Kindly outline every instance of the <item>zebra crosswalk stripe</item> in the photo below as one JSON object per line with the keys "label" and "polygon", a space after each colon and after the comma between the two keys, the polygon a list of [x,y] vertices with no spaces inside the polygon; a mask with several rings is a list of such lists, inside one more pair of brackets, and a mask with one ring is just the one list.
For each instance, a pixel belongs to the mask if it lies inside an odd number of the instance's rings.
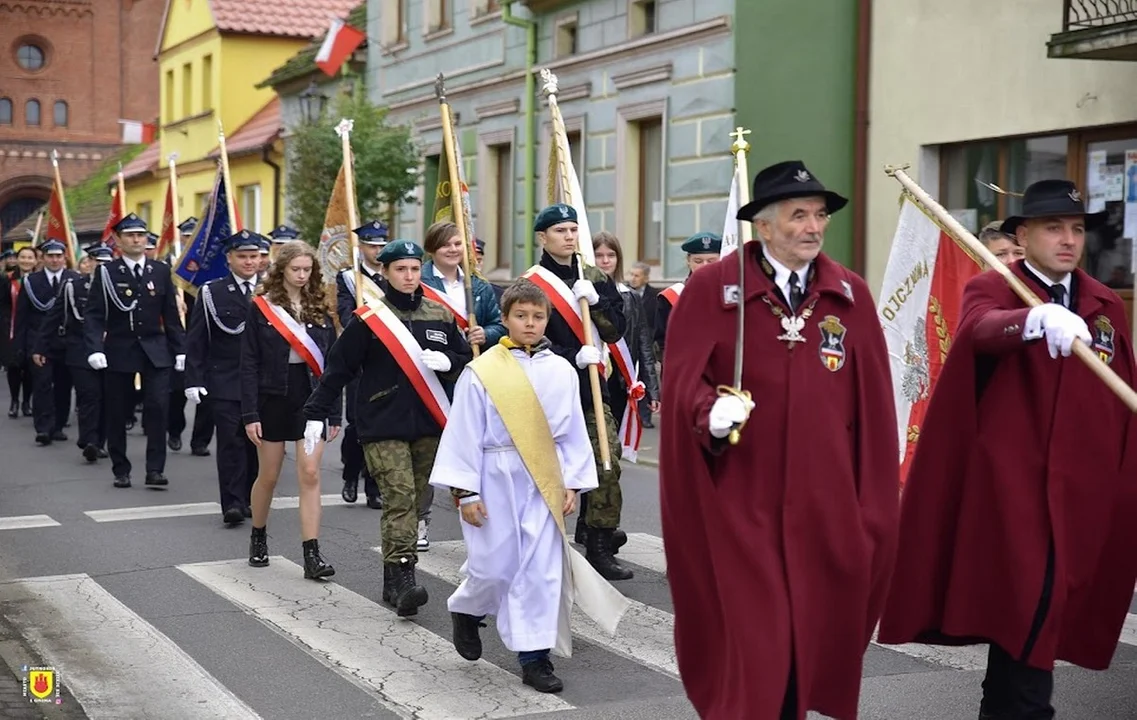
{"label": "zebra crosswalk stripe", "polygon": [[[614,653],[674,677],[678,678],[677,662],[673,644],[674,616],[669,613],[634,600],[622,619],[615,637],[609,635],[576,607],[572,613],[572,630],[575,635]],[[466,550],[463,541],[432,542],[429,552],[419,553],[417,568],[452,585],[459,585],[463,579],[461,568],[466,558]],[[372,548],[379,553],[381,548]]]}
{"label": "zebra crosswalk stripe", "polygon": [[62,680],[93,720],[129,718],[222,718],[226,720],[253,720],[261,717],[221,684],[171,640],[122,603],[86,574],[73,574],[0,582],[0,603],[6,608],[6,617],[47,663],[59,670]]}
{"label": "zebra crosswalk stripe", "polygon": [[500,718],[573,709],[572,705],[555,696],[536,693],[522,684],[518,676],[486,661],[466,662],[456,653],[451,642],[409,620],[397,618],[395,612],[336,583],[301,582],[302,568],[282,557],[272,556],[268,568],[250,568],[245,560],[197,563],[177,566],[184,573],[240,607],[334,671],[376,696],[385,707],[401,717],[426,720]]}

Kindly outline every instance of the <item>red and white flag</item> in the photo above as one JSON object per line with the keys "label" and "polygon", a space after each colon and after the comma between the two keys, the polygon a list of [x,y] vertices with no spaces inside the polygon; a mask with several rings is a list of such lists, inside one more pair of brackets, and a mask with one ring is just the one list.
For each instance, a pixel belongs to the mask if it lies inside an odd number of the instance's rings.
{"label": "red and white flag", "polygon": [[117,252],[116,242],[114,230],[115,226],[120,222],[127,213],[123,201],[118,192],[117,188],[111,189],[111,207],[108,216],[101,238],[102,243]]}
{"label": "red and white flag", "polygon": [[331,26],[316,56],[315,63],[327,76],[334,76],[343,64],[366,38],[366,33],[348,24],[342,19],[337,18],[332,20]]}
{"label": "red and white flag", "polygon": [[917,205],[905,195],[879,298],[878,312],[889,352],[901,451],[901,483],[904,484],[930,398],[958,326],[962,293],[967,281],[981,270],[979,264],[959,246]]}
{"label": "red and white flag", "polygon": [[120,119],[118,122],[122,127],[122,144],[151,144],[154,140],[156,135],[157,125],[150,123],[145,123],[138,121]]}

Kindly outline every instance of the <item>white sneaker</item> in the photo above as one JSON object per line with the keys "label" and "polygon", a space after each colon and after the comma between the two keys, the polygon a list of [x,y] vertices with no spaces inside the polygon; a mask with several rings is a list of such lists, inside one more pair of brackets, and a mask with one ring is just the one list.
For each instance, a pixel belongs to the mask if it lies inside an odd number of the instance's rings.
{"label": "white sneaker", "polygon": [[425,520],[420,520],[418,523],[418,534],[416,548],[418,552],[423,552],[428,551],[430,547],[430,543],[428,535],[428,526]]}

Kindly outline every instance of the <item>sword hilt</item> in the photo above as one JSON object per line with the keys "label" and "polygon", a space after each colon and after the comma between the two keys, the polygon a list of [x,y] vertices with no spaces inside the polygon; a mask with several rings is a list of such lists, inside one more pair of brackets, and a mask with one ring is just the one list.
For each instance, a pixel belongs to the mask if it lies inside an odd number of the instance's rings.
{"label": "sword hilt", "polygon": [[[719,385],[716,389],[719,397],[733,396],[742,399],[745,407],[752,408],[753,404],[751,393],[745,390],[731,386],[723,385]],[[728,440],[731,445],[737,445],[740,439],[740,435],[741,431],[745,426],[748,419],[750,410],[747,410],[747,419],[742,422],[737,424],[730,432],[728,436]]]}

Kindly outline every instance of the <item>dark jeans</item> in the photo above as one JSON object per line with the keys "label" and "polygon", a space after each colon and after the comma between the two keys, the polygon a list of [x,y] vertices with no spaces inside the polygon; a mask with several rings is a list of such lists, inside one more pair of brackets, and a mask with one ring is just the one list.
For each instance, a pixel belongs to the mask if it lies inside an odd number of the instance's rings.
{"label": "dark jeans", "polygon": [[550,649],[542,649],[544,650],[526,651],[522,651],[518,653],[518,657],[520,665],[523,666],[539,661],[548,659],[550,653]]}

